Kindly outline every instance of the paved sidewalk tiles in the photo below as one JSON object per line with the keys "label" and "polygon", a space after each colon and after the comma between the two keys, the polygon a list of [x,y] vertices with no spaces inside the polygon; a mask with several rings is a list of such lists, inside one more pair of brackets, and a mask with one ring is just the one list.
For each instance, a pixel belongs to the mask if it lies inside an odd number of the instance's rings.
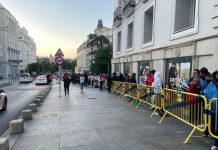
{"label": "paved sidewalk tiles", "polygon": [[[173,149],[180,150],[206,150],[210,149],[211,143],[205,143],[211,139],[199,138],[193,138],[190,140],[190,144],[184,145],[182,142],[190,132],[191,128],[175,119],[169,118],[165,119],[163,124],[158,123],[160,116],[149,117],[152,112],[143,106],[142,106],[137,109],[127,101],[122,101],[118,97],[102,91],[89,87],[84,89],[84,93],[80,92],[79,86],[75,85],[71,85],[70,90],[70,96],[66,96],[58,97],[58,86],[54,84],[52,90],[45,101],[39,109],[37,113],[33,114],[33,120],[25,122],[25,132],[20,135],[10,135],[10,146],[12,150],[175,150]],[[3,136],[8,136],[8,132],[6,132]]]}

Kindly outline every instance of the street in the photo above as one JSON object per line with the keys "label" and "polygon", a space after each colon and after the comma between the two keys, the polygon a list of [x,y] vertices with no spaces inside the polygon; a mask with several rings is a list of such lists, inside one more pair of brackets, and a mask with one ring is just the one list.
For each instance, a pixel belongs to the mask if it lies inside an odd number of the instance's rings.
{"label": "street", "polygon": [[40,92],[44,90],[46,86],[36,86],[34,82],[33,83],[16,85],[6,86],[8,87],[2,87],[2,88],[5,92],[7,94],[8,100],[8,106],[6,111],[0,111],[0,136],[8,127],[8,123],[12,120],[18,118],[20,115],[22,110],[26,108],[28,104],[30,104],[33,100]]}

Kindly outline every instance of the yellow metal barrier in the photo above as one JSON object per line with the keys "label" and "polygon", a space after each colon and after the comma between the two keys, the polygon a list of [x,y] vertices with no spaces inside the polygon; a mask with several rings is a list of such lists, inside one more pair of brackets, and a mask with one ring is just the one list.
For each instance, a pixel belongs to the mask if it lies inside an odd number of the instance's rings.
{"label": "yellow metal barrier", "polygon": [[113,93],[116,89],[116,84],[117,86],[116,82],[118,81],[113,81],[112,83],[111,90]]}
{"label": "yellow metal barrier", "polygon": [[123,90],[123,82],[117,81],[116,82],[116,88],[114,92],[116,95],[116,93],[122,95],[123,95],[124,91]]}
{"label": "yellow metal barrier", "polygon": [[125,83],[124,86],[124,93],[125,97],[128,97],[133,99],[132,103],[130,104],[133,104],[134,100],[138,99],[138,93],[137,95],[138,91],[138,84],[134,83]]}
{"label": "yellow metal barrier", "polygon": [[103,88],[106,89],[107,89],[107,80],[104,80],[103,83]]}
{"label": "yellow metal barrier", "polygon": [[208,115],[209,119],[208,130],[210,134],[213,138],[218,139],[218,99],[216,98],[214,98],[210,100],[209,103],[209,117]]}
{"label": "yellow metal barrier", "polygon": [[189,140],[196,129],[201,132],[202,132],[206,131],[208,124],[207,120],[207,116],[203,111],[207,109],[208,107],[207,101],[205,97],[201,95],[194,94],[183,92],[179,92],[175,90],[168,89],[164,89],[164,96],[163,109],[165,113],[161,119],[160,122],[161,123],[167,114],[168,114],[191,126],[193,127],[193,129],[189,135],[183,143],[187,144]]}
{"label": "yellow metal barrier", "polygon": [[135,107],[138,108],[142,102],[143,103],[144,103],[154,107],[154,110],[150,117],[154,116],[152,115],[158,110],[156,109],[162,110],[162,90],[163,89],[159,88],[160,93],[156,93],[155,95],[154,90],[155,88],[150,86],[142,85],[138,85],[138,98],[139,102],[137,106]]}

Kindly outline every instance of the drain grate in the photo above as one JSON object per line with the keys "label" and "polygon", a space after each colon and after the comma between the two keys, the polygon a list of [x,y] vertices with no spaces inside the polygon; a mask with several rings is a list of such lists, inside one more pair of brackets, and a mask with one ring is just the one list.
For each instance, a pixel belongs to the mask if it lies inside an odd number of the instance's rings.
{"label": "drain grate", "polygon": [[90,99],[98,99],[96,98],[87,98]]}
{"label": "drain grate", "polygon": [[42,114],[41,113],[40,118],[48,119],[51,118],[55,118],[59,116],[56,114],[51,114],[47,113],[49,114]]}

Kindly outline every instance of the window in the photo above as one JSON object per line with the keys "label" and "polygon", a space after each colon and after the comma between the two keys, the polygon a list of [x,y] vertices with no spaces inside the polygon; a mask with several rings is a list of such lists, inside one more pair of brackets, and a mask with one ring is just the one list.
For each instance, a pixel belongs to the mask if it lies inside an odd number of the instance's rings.
{"label": "window", "polygon": [[131,75],[132,73],[132,63],[128,62],[129,63],[124,63],[124,74],[128,74]]}
{"label": "window", "polygon": [[118,32],[117,37],[117,52],[120,52],[121,50],[121,32],[122,31]]}
{"label": "window", "polygon": [[132,48],[133,42],[133,22],[128,25],[128,29],[127,42],[127,49]]}
{"label": "window", "polygon": [[195,16],[196,0],[175,0],[175,6],[174,4],[175,9],[174,22],[174,28],[173,32],[176,33],[190,28],[194,27],[195,23]]}
{"label": "window", "polygon": [[153,28],[154,12],[154,8],[152,5],[152,7],[148,9],[148,10],[144,12],[144,27],[143,40],[143,44],[145,44],[151,42],[152,42],[153,36]]}
{"label": "window", "polygon": [[120,64],[116,63],[118,64],[114,64],[114,72],[117,72],[115,73],[120,72],[120,66],[121,68]]}

